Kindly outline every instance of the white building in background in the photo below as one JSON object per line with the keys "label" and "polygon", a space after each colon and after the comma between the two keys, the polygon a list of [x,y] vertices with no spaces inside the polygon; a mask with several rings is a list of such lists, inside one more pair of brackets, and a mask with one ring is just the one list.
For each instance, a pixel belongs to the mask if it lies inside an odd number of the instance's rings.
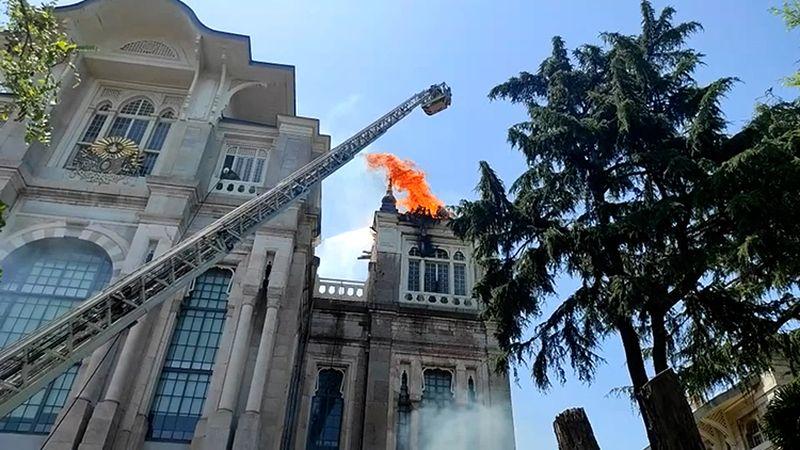
{"label": "white building in background", "polygon": [[771,370],[751,379],[744,388],[737,386],[720,393],[709,400],[694,399],[694,413],[701,435],[708,450],[771,450],[776,448],[769,440],[763,431],[761,424],[770,402],[779,388],[791,382],[794,378],[791,369],[786,362],[776,361]]}
{"label": "white building in background", "polygon": [[[390,194],[375,217],[375,238],[368,282],[317,279],[314,245],[319,235],[321,193],[317,188],[234,250],[222,264],[197,278],[191,288],[164,304],[64,374],[0,422],[0,448],[5,449],[357,449],[418,450],[438,448],[514,449],[509,382],[489,366],[498,348],[478,315],[479,305],[469,295],[477,274],[468,245],[455,239],[444,225],[398,214]],[[0,240],[0,346],[7,346],[249,199],[329,149],[330,138],[320,134],[318,120],[296,116],[294,67],[252,60],[248,37],[208,29],[185,4],[175,0],[88,0],[56,9],[72,39],[95,50],[80,53],[75,62],[82,80],[74,89],[72,75],[65,75],[60,103],[51,111],[54,130],[51,147],[24,144],[24,125],[11,121],[0,127],[0,198],[8,207]],[[106,147],[112,137],[141,154],[142,166],[126,165],[127,158],[93,166],[93,151]]]}

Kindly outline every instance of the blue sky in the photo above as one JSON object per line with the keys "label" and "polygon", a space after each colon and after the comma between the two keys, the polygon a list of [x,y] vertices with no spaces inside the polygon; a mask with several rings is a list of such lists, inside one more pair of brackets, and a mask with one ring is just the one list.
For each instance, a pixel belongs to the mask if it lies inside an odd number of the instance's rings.
{"label": "blue sky", "polygon": [[[369,151],[387,151],[415,161],[428,173],[433,191],[449,204],[474,196],[478,160],[488,160],[508,183],[521,172],[521,158],[505,141],[508,126],[525,118],[523,109],[500,102],[489,102],[486,95],[490,88],[522,70],[533,71],[549,53],[551,36],[560,34],[571,48],[587,42],[597,43],[600,31],[636,32],[639,24],[638,0],[408,1],[186,0],[204,23],[213,28],[251,35],[254,59],[296,65],[298,114],[321,119],[322,128],[336,144],[419,89],[444,80],[453,88],[453,108],[431,118],[417,111],[373,145]],[[795,93],[780,86],[781,78],[793,71],[800,56],[798,35],[786,31],[779,19],[767,12],[779,0],[655,0],[658,9],[668,4],[677,8],[679,20],[699,20],[706,29],[692,40],[692,45],[707,55],[698,77],[703,82],[725,75],[741,78],[723,106],[733,129],[751,117],[754,102],[770,87],[787,98]],[[611,389],[629,383],[619,341],[613,337],[604,344],[603,355],[609,362],[598,371],[596,383],[588,387],[572,379],[544,394],[534,389],[524,368],[513,391],[517,445],[520,450],[557,448],[551,427],[555,414],[571,406],[585,406],[602,448],[618,450],[641,449],[647,444],[640,420],[628,400],[607,395]],[[366,229],[385,189],[381,175],[367,173],[360,157],[323,183],[323,245],[319,250],[322,276],[364,279],[367,267],[354,258],[371,244]],[[570,282],[563,282],[561,290],[567,292]]]}

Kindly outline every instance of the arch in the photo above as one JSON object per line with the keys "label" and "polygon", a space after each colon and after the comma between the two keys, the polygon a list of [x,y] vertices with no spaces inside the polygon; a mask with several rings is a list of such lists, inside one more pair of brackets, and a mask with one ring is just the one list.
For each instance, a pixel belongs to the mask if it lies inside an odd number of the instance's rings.
{"label": "arch", "polygon": [[129,53],[139,54],[147,56],[161,58],[177,60],[178,59],[178,53],[170,46],[160,41],[148,40],[139,40],[125,43],[119,50]]}
{"label": "arch", "polygon": [[113,107],[112,101],[108,100],[104,100],[100,102],[96,108],[97,113],[98,112],[110,112]]}
{"label": "arch", "polygon": [[112,279],[117,278],[121,272],[124,259],[129,250],[129,243],[120,235],[98,224],[68,224],[63,221],[58,221],[30,226],[7,236],[0,245],[0,261],[4,260],[10,253],[28,243],[46,238],[73,237],[95,243],[104,250],[112,262]]}
{"label": "arch", "polygon": [[457,261],[465,261],[466,259],[464,255],[461,251],[456,251],[453,256],[453,259]]}
{"label": "arch", "polygon": [[256,81],[242,83],[231,88],[222,96],[214,113],[216,117],[238,120],[266,125],[277,125],[277,115],[284,107],[282,98],[271,91],[276,84]]}
{"label": "arch", "polygon": [[421,254],[419,248],[416,246],[412,246],[408,253],[411,256],[421,256]]}
{"label": "arch", "polygon": [[[0,289],[0,347],[8,347],[53,320],[64,314],[106,286],[111,278],[112,263],[104,249],[95,243],[73,237],[47,237],[26,244],[9,253],[1,262],[5,270]],[[72,365],[36,394],[32,396],[0,421],[0,430],[25,433],[44,433],[48,432],[64,404],[78,371],[78,365]]]}
{"label": "arch", "polygon": [[436,248],[434,251],[433,257],[439,259],[449,259],[449,255],[447,251],[441,248]]}
{"label": "arch", "polygon": [[119,109],[119,114],[127,114],[137,116],[151,116],[155,113],[154,101],[151,99],[143,95],[138,95],[128,99],[121,103],[121,107]]}
{"label": "arch", "polygon": [[173,108],[169,107],[167,107],[162,110],[159,114],[159,118],[164,119],[177,119],[177,114]]}

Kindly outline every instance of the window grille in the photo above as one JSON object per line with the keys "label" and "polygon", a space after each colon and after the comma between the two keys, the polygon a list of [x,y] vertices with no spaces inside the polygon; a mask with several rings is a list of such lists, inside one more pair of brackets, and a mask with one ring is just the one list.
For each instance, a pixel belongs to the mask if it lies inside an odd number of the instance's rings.
{"label": "window grille", "polygon": [[452,375],[450,371],[439,369],[429,369],[424,371],[424,386],[422,398],[420,432],[420,448],[424,450],[434,450],[434,437],[441,431],[436,428],[441,424],[443,414],[448,414],[453,401],[452,384]]}
{"label": "window grille", "polygon": [[747,421],[745,427],[745,431],[748,447],[750,450],[754,449],[765,442],[765,438],[762,431],[760,426],[757,420],[753,418]]}
{"label": "window grille", "polygon": [[[95,244],[75,238],[48,238],[30,243],[11,253],[3,262],[4,272],[0,281],[0,347],[7,347],[51,320],[61,315],[103,287],[110,280],[112,267],[111,261],[102,249]],[[78,370],[77,365],[70,368],[6,416],[0,420],[0,431],[23,433],[47,434],[66,400]]]}
{"label": "window grille", "polygon": [[206,272],[195,280],[193,288],[184,301],[168,350],[151,408],[148,440],[187,442],[191,441],[196,424],[200,417],[211,378],[214,361],[224,326],[231,271],[215,268]]}
{"label": "window grille", "polygon": [[465,296],[466,294],[466,264],[453,264],[454,274],[454,295]]}

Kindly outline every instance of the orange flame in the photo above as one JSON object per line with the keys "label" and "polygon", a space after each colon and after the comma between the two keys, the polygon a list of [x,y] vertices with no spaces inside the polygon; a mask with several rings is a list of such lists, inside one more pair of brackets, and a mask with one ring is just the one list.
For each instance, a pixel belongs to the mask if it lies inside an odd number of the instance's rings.
{"label": "orange flame", "polygon": [[418,168],[413,161],[401,159],[390,153],[374,153],[366,155],[368,167],[373,170],[384,169],[391,181],[393,188],[400,192],[405,193],[405,197],[398,199],[398,204],[408,211],[426,210],[432,215],[436,215],[444,207],[444,203],[435,196],[431,191],[424,172]]}

